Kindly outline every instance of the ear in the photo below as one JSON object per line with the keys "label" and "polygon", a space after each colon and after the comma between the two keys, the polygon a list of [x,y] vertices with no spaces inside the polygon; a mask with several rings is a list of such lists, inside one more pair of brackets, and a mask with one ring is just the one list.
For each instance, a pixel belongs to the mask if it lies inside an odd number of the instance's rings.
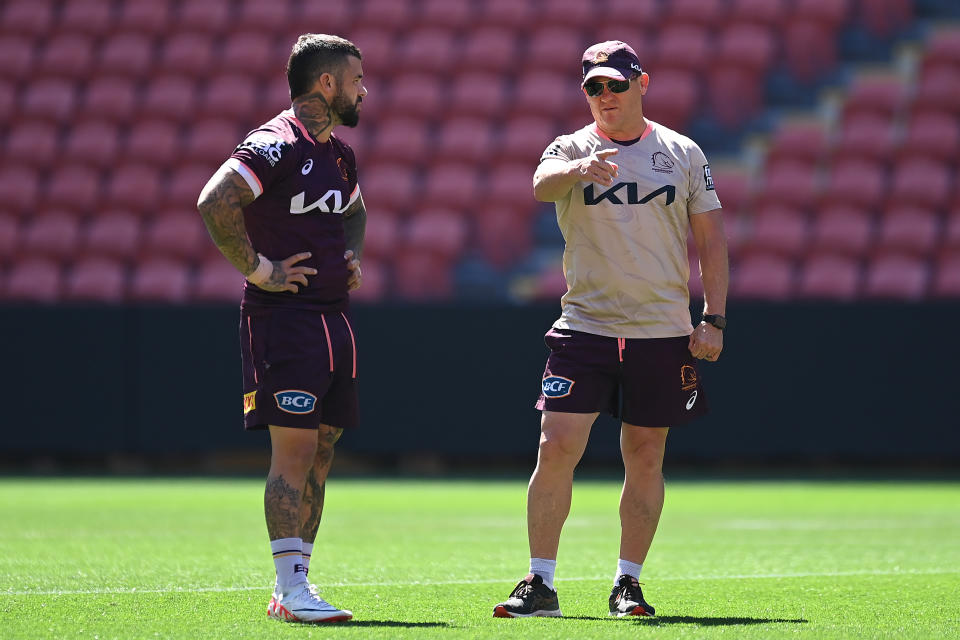
{"label": "ear", "polygon": [[644,72],[640,75],[639,80],[641,91],[641,95],[645,95],[647,91],[649,84],[650,79],[648,73]]}
{"label": "ear", "polygon": [[332,74],[328,72],[323,72],[318,79],[318,86],[322,92],[332,94],[336,92],[337,88],[337,78]]}

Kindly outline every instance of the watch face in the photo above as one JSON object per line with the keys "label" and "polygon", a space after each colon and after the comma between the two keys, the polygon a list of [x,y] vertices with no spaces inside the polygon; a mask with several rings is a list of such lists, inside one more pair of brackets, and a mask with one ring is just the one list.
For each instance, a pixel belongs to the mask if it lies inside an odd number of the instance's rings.
{"label": "watch face", "polygon": [[703,320],[721,330],[725,329],[726,323],[725,317],[717,315],[706,315]]}

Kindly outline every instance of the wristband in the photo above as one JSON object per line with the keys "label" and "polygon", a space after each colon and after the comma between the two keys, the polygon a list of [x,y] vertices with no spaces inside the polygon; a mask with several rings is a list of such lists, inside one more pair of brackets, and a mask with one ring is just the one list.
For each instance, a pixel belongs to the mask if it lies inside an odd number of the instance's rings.
{"label": "wristband", "polygon": [[261,254],[258,253],[258,264],[254,271],[249,274],[246,278],[249,282],[255,285],[259,285],[267,281],[273,273],[273,265],[271,261]]}

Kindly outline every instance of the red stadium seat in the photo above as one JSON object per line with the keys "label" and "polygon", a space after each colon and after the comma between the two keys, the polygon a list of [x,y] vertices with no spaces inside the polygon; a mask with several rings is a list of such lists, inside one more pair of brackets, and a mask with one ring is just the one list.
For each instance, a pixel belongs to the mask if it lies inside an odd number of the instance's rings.
{"label": "red stadium seat", "polygon": [[791,75],[802,83],[811,84],[822,76],[825,71],[833,69],[838,62],[836,32],[834,28],[818,21],[807,19],[791,19],[785,26],[785,30],[782,34],[784,53],[784,60]]}
{"label": "red stadium seat", "polygon": [[396,76],[391,83],[389,95],[380,99],[389,104],[391,115],[409,115],[428,118],[434,117],[446,103],[443,93],[443,86],[438,77],[421,73]]}
{"label": "red stadium seat", "polygon": [[15,216],[5,213],[0,213],[0,264],[13,261],[15,252],[20,245],[19,225]]}
{"label": "red stadium seat", "polygon": [[449,29],[466,29],[474,24],[475,8],[471,2],[451,2],[447,0],[422,0],[418,17],[420,24],[427,26],[441,27]]}
{"label": "red stadium seat", "polygon": [[530,163],[530,167],[537,162],[550,143],[556,138],[559,132],[553,119],[531,115],[512,118],[505,123],[498,147],[498,156],[504,160]]}
{"label": "red stadium seat", "polygon": [[109,206],[116,208],[123,208],[137,212],[151,212],[156,210],[161,194],[161,176],[159,170],[149,166],[135,164],[122,166],[113,170],[108,180],[106,194],[106,200]]}
{"label": "red stadium seat", "polygon": [[366,0],[356,14],[356,23],[368,27],[383,28],[400,33],[404,32],[416,23],[415,3],[411,0]]}
{"label": "red stadium seat", "polygon": [[402,116],[383,120],[378,123],[378,131],[369,158],[365,158],[366,163],[377,163],[397,161],[421,164],[428,160],[432,151],[430,141],[430,133],[426,120]]}
{"label": "red stadium seat", "polygon": [[21,104],[21,113],[26,114],[34,118],[40,118],[58,122],[65,122],[75,113],[75,91],[74,84],[69,80],[54,78],[43,78],[27,85]]}
{"label": "red stadium seat", "polygon": [[818,119],[805,118],[789,120],[780,123],[774,132],[767,154],[766,162],[770,164],[785,160],[790,160],[808,163],[816,163],[822,161],[826,155],[827,145],[827,137],[824,123]]}
{"label": "red stadium seat", "polygon": [[66,274],[65,283],[64,299],[74,301],[81,301],[115,303],[123,302],[125,292],[127,273],[123,265],[115,261],[99,257],[92,257],[76,262]]}
{"label": "red stadium seat", "polygon": [[506,162],[496,166],[490,173],[484,195],[484,204],[490,206],[530,212],[540,204],[533,197],[532,170],[536,165],[532,162]]}
{"label": "red stadium seat", "polygon": [[[526,43],[526,68],[531,68],[555,71],[568,76],[571,82],[576,82],[579,63],[585,50],[591,43],[584,42],[582,35],[582,27],[564,26],[547,26],[536,28],[529,36]],[[588,12],[594,10],[588,3],[577,2],[585,7]]]}
{"label": "red stadium seat", "polygon": [[507,28],[499,27],[482,27],[466,33],[462,56],[458,63],[458,68],[466,70],[476,70],[501,73],[511,70],[516,60],[517,37],[513,31]]}
{"label": "red stadium seat", "polygon": [[267,34],[259,31],[254,32],[243,31],[228,35],[224,43],[220,61],[223,71],[230,73],[240,74],[248,78],[269,78],[271,73],[283,75],[280,71],[281,65],[276,62],[276,51],[271,37]]}
{"label": "red stadium seat", "polygon": [[843,204],[829,204],[820,209],[814,223],[811,246],[815,251],[841,254],[856,257],[862,257],[872,245],[873,229],[873,219],[869,212],[863,209]]}
{"label": "red stadium seat", "polygon": [[822,23],[835,30],[849,20],[851,11],[851,0],[794,0],[793,7],[793,17],[814,20]]}
{"label": "red stadium seat", "polygon": [[413,74],[444,74],[452,69],[458,51],[454,38],[454,33],[446,29],[434,27],[429,27],[416,30],[406,35],[402,42],[398,56],[395,61],[395,66],[401,70]]}
{"label": "red stadium seat", "polygon": [[182,144],[179,126],[165,120],[146,120],[134,124],[130,129],[125,144],[122,156],[125,160],[143,164],[148,164],[159,167],[165,167],[171,165],[178,158]]}
{"label": "red stadium seat", "polygon": [[808,228],[806,216],[802,211],[773,203],[759,210],[753,220],[751,231],[741,251],[752,253],[766,253],[789,257],[797,257],[806,248],[808,240]]}
{"label": "red stadium seat", "polygon": [[878,249],[882,251],[899,252],[917,255],[928,255],[933,252],[938,243],[938,237],[940,229],[939,218],[935,211],[908,205],[891,207],[881,222],[878,239]]}
{"label": "red stadium seat", "polygon": [[917,86],[916,91],[912,104],[913,111],[934,110],[941,111],[956,116],[960,111],[960,65],[941,65],[924,70]]}
{"label": "red stadium seat", "polygon": [[229,19],[229,29],[254,31],[260,33],[279,33],[289,24],[292,14],[292,9],[288,0],[240,0],[239,11],[231,12]]}
{"label": "red stadium seat", "polygon": [[947,217],[945,224],[945,230],[942,239],[942,246],[946,249],[955,251],[960,250],[960,211],[955,211]]}
{"label": "red stadium seat", "polygon": [[732,278],[730,294],[733,298],[748,299],[785,300],[791,296],[794,286],[794,276],[792,262],[783,256],[758,254],[745,259],[735,266],[731,273]]}
{"label": "red stadium seat", "polygon": [[569,74],[545,72],[529,72],[514,79],[513,98],[513,110],[511,115],[529,114],[538,115],[550,115],[561,117],[569,113],[575,105],[585,107],[583,95],[577,77]]}
{"label": "red stadium seat", "polygon": [[469,164],[452,162],[434,165],[425,177],[425,181],[422,196],[418,203],[419,207],[450,207],[465,210],[481,207],[480,196],[480,188],[478,170]]}
{"label": "red stadium seat", "polygon": [[214,34],[225,30],[232,21],[231,0],[205,0],[201,2],[189,2],[181,3],[177,15],[174,33],[178,33],[194,31],[200,33]]}
{"label": "red stadium seat", "polygon": [[194,161],[208,162],[215,165],[219,165],[227,159],[242,140],[241,135],[236,125],[216,119],[210,119],[196,122],[190,130],[186,139],[185,152]]}
{"label": "red stadium seat", "polygon": [[[177,75],[196,77],[206,74],[214,65],[213,40],[209,34],[204,32],[178,32],[169,37],[163,44],[159,68],[161,72]],[[204,5],[207,3],[186,3],[185,8]]]}
{"label": "red stadium seat", "polygon": [[476,23],[481,26],[493,26],[515,28],[519,25],[530,25],[536,18],[536,11],[531,0],[484,0],[480,5],[479,13],[476,18]]}
{"label": "red stadium seat", "polygon": [[949,255],[939,263],[931,290],[933,296],[945,298],[960,298],[960,253],[952,255]]}
{"label": "red stadium seat", "polygon": [[390,28],[374,28],[364,22],[360,22],[357,28],[351,35],[350,39],[361,51],[366,84],[367,76],[374,77],[378,75],[385,78],[395,76],[394,69],[396,63],[398,47],[396,33]]}
{"label": "red stadium seat", "polygon": [[400,231],[399,215],[392,210],[379,208],[370,215],[370,222],[365,229],[364,246],[362,256],[362,263],[368,256],[383,262],[388,259],[399,245]]}
{"label": "red stadium seat", "polygon": [[45,203],[50,206],[66,208],[76,212],[85,214],[91,212],[99,205],[101,194],[100,173],[87,163],[65,165],[55,171],[50,177],[44,192]]}
{"label": "red stadium seat", "polygon": [[[172,171],[165,192],[166,197],[163,202],[168,206],[186,210],[195,209],[201,190],[216,171],[218,166],[215,162],[201,164],[195,163],[182,166],[175,166]],[[223,161],[228,157],[224,156]]]}
{"label": "red stadium seat", "polygon": [[945,206],[951,193],[952,185],[951,175],[952,171],[951,166],[928,159],[921,158],[904,160],[894,168],[892,186],[889,195],[892,202],[910,204],[932,208],[941,208]]}
{"label": "red stadium seat", "polygon": [[808,209],[815,203],[818,196],[818,184],[816,167],[810,164],[788,161],[769,166],[764,177],[764,187],[762,193],[763,202],[792,206],[802,209]]}
{"label": "red stadium seat", "polygon": [[31,219],[26,223],[21,232],[22,240],[20,251],[25,255],[33,257],[48,258],[62,262],[70,259],[77,253],[79,246],[80,226],[77,217],[67,212],[61,211],[50,211]]}
{"label": "red stadium seat", "polygon": [[733,23],[719,34],[712,62],[720,66],[745,68],[753,74],[766,73],[775,62],[777,58],[777,46],[773,30],[769,27],[756,24],[744,23]]}
{"label": "red stadium seat", "polygon": [[455,210],[441,209],[427,209],[419,212],[408,221],[405,230],[405,248],[426,253],[438,253],[444,256],[449,260],[458,256],[465,246],[468,232],[467,225],[462,215]]}
{"label": "red stadium seat", "polygon": [[80,116],[87,119],[96,119],[103,118],[118,124],[126,123],[134,113],[134,109],[137,105],[137,92],[133,81],[127,78],[106,76],[93,78],[87,85],[79,111]]}
{"label": "red stadium seat", "polygon": [[198,117],[221,117],[238,120],[249,118],[255,110],[257,101],[256,88],[253,80],[249,77],[232,73],[215,77],[209,83],[205,83],[205,89],[200,104]]}
{"label": "red stadium seat", "polygon": [[11,0],[2,9],[2,15],[0,15],[0,28],[3,32],[31,36],[44,36],[51,32],[54,18],[54,6],[50,0]]}
{"label": "red stadium seat", "polygon": [[871,0],[867,1],[861,0],[857,5],[859,10],[857,18],[860,24],[865,26],[870,33],[883,38],[889,37],[913,22],[912,0]]}
{"label": "red stadium seat", "polygon": [[416,174],[409,166],[395,163],[375,164],[364,170],[362,177],[365,203],[369,210],[375,210],[380,206],[393,208],[403,211],[414,205],[419,206],[419,202],[415,202],[418,196]]}
{"label": "red stadium seat", "polygon": [[531,243],[531,226],[527,221],[529,216],[523,210],[522,206],[503,204],[497,205],[493,204],[484,208],[482,215],[475,216],[476,231],[474,240],[483,257],[493,266],[503,268],[515,264],[529,254]]}
{"label": "red stadium seat", "polygon": [[925,295],[929,279],[929,271],[925,259],[893,254],[879,256],[868,265],[863,293],[865,297],[872,298],[911,300],[921,300]]}
{"label": "red stadium seat", "polygon": [[745,209],[750,205],[753,194],[752,180],[749,172],[739,165],[728,165],[720,164],[711,167],[711,176],[714,182],[716,193],[721,201],[722,208],[726,214],[737,214]]}
{"label": "red stadium seat", "polygon": [[15,108],[15,90],[13,84],[0,80],[0,120],[5,121],[9,119],[14,114]]}
{"label": "red stadium seat", "polygon": [[854,257],[828,254],[813,254],[806,261],[802,269],[797,293],[798,297],[813,299],[850,301],[858,296],[861,279],[861,269],[859,261]]}
{"label": "red stadium seat", "polygon": [[395,291],[399,298],[415,301],[436,300],[450,297],[452,293],[452,266],[446,258],[438,254],[410,251],[399,255],[394,264],[394,281]]}
{"label": "red stadium seat", "polygon": [[62,286],[60,265],[51,260],[36,258],[30,258],[14,265],[10,270],[6,279],[6,288],[4,297],[8,300],[26,301],[44,303],[53,303],[59,300],[61,293]]}
{"label": "red stadium seat", "polygon": [[134,214],[119,210],[115,210],[98,215],[92,219],[83,232],[83,239],[81,245],[82,253],[92,257],[109,258],[126,262],[132,260],[138,253],[141,242],[141,231],[139,218]]}
{"label": "red stadium seat", "polygon": [[908,95],[908,89],[903,79],[891,73],[880,73],[876,74],[865,74],[855,77],[848,93],[844,107],[845,116],[849,117],[855,114],[871,113],[889,119],[893,117],[906,102]]}
{"label": "red stadium seat", "polygon": [[154,118],[163,118],[178,122],[184,122],[191,119],[195,115],[197,100],[194,82],[187,78],[176,75],[154,77],[146,87],[141,110],[142,115]]}
{"label": "red stadium seat", "polygon": [[734,67],[721,67],[711,72],[708,87],[708,101],[711,114],[722,126],[733,129],[738,129],[759,113],[762,107],[761,76],[756,72],[744,68]]}
{"label": "red stadium seat", "polygon": [[858,160],[848,160],[834,165],[829,173],[823,195],[824,202],[839,205],[847,204],[870,209],[877,209],[886,195],[888,180],[886,173],[880,163]]}
{"label": "red stadium seat", "polygon": [[[190,294],[190,299],[195,302],[225,302],[235,304],[241,299],[245,277],[222,256],[206,260],[200,266]],[[366,281],[366,264],[363,265],[364,279]]]}
{"label": "red stadium seat", "polygon": [[[348,29],[352,24],[354,20],[358,3],[353,0],[325,0],[321,2],[309,2],[293,3],[289,25],[323,25],[327,33],[344,33],[348,32],[354,35],[354,30]],[[288,36],[284,40],[283,48],[287,51],[292,47],[297,37],[304,31],[296,28],[294,32],[288,32]],[[366,50],[360,47],[366,64]],[[352,36],[350,41],[357,42]]]}
{"label": "red stadium seat", "polygon": [[960,121],[955,117],[943,112],[921,113],[911,121],[905,134],[902,145],[898,151],[897,156],[900,160],[909,157],[928,157],[937,161],[951,162],[956,158],[960,144]]}
{"label": "red stadium seat", "polygon": [[107,121],[88,121],[74,126],[67,135],[61,158],[69,162],[79,164],[90,164],[102,168],[113,166],[116,162],[120,141],[120,136],[117,126]]}
{"label": "red stadium seat", "polygon": [[7,136],[4,149],[6,158],[15,158],[17,162],[33,167],[45,168],[51,166],[53,160],[59,156],[60,150],[58,128],[53,124],[46,122],[32,122],[28,121],[10,129]]}
{"label": "red stadium seat", "polygon": [[[542,4],[535,22],[539,25],[554,25],[574,29],[580,31],[585,26],[597,20],[597,7],[581,0],[553,0]],[[581,54],[586,47],[582,47],[580,52]],[[579,34],[574,40],[579,40]],[[617,15],[612,13],[610,15]]]}
{"label": "red stadium seat", "polygon": [[660,32],[655,51],[656,55],[655,61],[650,63],[651,69],[659,73],[667,69],[699,73],[707,66],[707,61],[712,58],[715,52],[708,30],[704,27],[683,22],[670,27],[666,27]]}
{"label": "red stadium seat", "polygon": [[[492,125],[485,119],[465,117],[456,117],[444,122],[439,129],[436,145],[432,148],[431,159],[442,161],[480,163],[487,162],[495,151]],[[496,149],[496,153],[500,154],[500,150]]]}
{"label": "red stadium seat", "polygon": [[487,72],[465,72],[457,75],[453,80],[450,98],[450,111],[459,115],[493,117],[501,117],[510,101],[505,83],[500,75]]}
{"label": "red stadium seat", "polygon": [[857,113],[844,121],[835,143],[833,154],[835,159],[855,159],[880,162],[884,162],[891,158],[894,146],[893,127],[893,122],[891,118],[879,114],[863,113]]}
{"label": "red stadium seat", "polygon": [[116,28],[117,32],[127,34],[144,34],[151,36],[166,33],[170,26],[171,16],[170,5],[172,0],[125,0],[120,5]]}
{"label": "red stadium seat", "polygon": [[[620,30],[634,31],[659,27],[663,9],[661,3],[657,0],[608,0],[606,6],[607,13],[611,16],[616,16],[616,23]],[[616,38],[600,36],[596,41],[603,41]],[[638,43],[630,43],[636,49]],[[643,64],[643,57],[640,62]]]}
{"label": "red stadium seat", "polygon": [[677,24],[698,26],[711,28],[718,24],[722,23],[726,10],[724,0],[672,0],[666,3],[665,12],[661,19],[666,24],[670,25]]}
{"label": "red stadium seat", "polygon": [[113,22],[113,8],[110,3],[103,2],[99,0],[67,0],[61,8],[58,23],[58,30],[62,32],[70,32],[99,37],[109,32]]}
{"label": "red stadium seat", "polygon": [[376,259],[364,260],[362,266],[362,281],[360,287],[350,292],[351,301],[368,302],[378,301],[388,297],[391,291],[389,267]]}
{"label": "red stadium seat", "polygon": [[16,213],[34,212],[39,192],[39,178],[36,170],[23,166],[4,166],[0,174],[0,201],[3,205],[4,210]]}
{"label": "red stadium seat", "polygon": [[188,267],[182,262],[165,259],[156,259],[144,262],[137,266],[134,272],[129,291],[129,297],[133,300],[143,302],[166,303],[181,303],[187,300],[190,287],[190,275]]}
{"label": "red stadium seat", "polygon": [[142,254],[151,258],[189,260],[195,259],[204,254],[211,241],[199,214],[194,211],[174,210],[161,211],[148,222],[143,234],[144,240]]}
{"label": "red stadium seat", "polygon": [[725,15],[725,19],[732,23],[756,23],[767,27],[782,28],[787,22],[787,3],[782,0],[731,0]]}
{"label": "red stadium seat", "polygon": [[138,79],[146,76],[153,66],[154,60],[154,47],[151,39],[140,34],[125,32],[121,32],[104,42],[100,49],[98,69],[99,74],[115,75]]}
{"label": "red stadium seat", "polygon": [[7,78],[13,80],[19,80],[32,76],[34,71],[35,51],[33,39],[28,37],[16,34],[5,34],[0,39],[0,78]]}
{"label": "red stadium seat", "polygon": [[672,129],[682,131],[686,129],[698,105],[698,80],[693,73],[681,71],[664,71],[651,74],[649,90],[643,99],[644,113],[652,119]]}

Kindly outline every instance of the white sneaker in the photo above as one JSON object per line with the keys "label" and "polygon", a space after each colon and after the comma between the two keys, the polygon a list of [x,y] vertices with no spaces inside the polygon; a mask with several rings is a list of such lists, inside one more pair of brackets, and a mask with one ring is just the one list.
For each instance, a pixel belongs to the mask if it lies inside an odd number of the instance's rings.
{"label": "white sneaker", "polygon": [[313,623],[346,621],[352,619],[353,615],[351,611],[338,609],[321,598],[314,586],[307,582],[294,588],[291,593],[284,595],[277,589],[272,596],[267,611],[269,617],[284,621]]}

